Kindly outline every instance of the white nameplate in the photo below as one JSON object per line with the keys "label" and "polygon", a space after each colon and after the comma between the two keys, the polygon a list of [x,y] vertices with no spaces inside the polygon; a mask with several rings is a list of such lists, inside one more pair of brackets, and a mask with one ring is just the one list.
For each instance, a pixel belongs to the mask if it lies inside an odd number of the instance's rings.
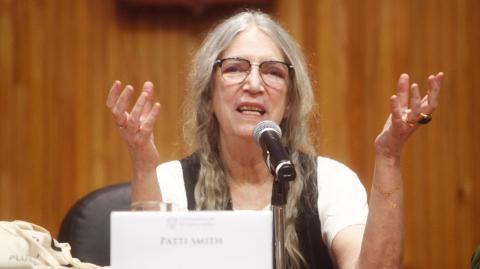
{"label": "white nameplate", "polygon": [[272,213],[268,211],[215,211],[165,212],[145,211],[143,212],[113,212],[111,216],[111,264],[113,269],[129,269],[133,268],[152,269],[242,269],[272,269]]}

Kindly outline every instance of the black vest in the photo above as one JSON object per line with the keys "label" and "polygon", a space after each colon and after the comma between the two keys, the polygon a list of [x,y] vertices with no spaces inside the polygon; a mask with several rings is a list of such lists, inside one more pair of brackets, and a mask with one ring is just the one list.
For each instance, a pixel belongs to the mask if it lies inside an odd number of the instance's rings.
{"label": "black vest", "polygon": [[[296,222],[296,230],[299,242],[299,246],[302,254],[308,265],[302,268],[317,269],[334,269],[333,264],[328,252],[328,249],[323,242],[321,234],[321,227],[317,205],[318,192],[317,185],[317,177],[312,178],[308,178],[300,199],[298,214]],[[197,182],[200,169],[200,161],[195,153],[179,161],[182,167],[188,205],[188,210],[195,210],[196,204],[194,197],[194,190]],[[310,157],[301,153],[300,158],[300,162]]]}

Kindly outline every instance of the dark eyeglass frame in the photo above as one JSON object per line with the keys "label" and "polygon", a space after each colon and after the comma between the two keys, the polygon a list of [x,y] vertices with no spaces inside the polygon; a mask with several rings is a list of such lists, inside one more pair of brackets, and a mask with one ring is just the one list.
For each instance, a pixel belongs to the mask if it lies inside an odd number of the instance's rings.
{"label": "dark eyeglass frame", "polygon": [[[237,60],[246,62],[249,66],[249,69],[244,79],[243,80],[238,82],[238,83],[242,83],[247,78],[251,71],[252,67],[252,65],[254,65],[258,66],[259,70],[261,70],[263,64],[268,63],[277,63],[282,64],[286,66],[288,71],[288,81],[292,80],[291,79],[291,72],[294,71],[294,66],[291,64],[281,61],[272,60],[264,61],[260,63],[252,63],[250,60],[238,57],[230,57],[228,58],[218,59],[215,61],[215,65],[219,67],[221,71],[222,65],[223,63],[228,60]],[[262,73],[263,72],[259,72],[262,80],[265,84],[270,86],[264,79]],[[223,78],[223,74],[222,72],[222,76]]]}

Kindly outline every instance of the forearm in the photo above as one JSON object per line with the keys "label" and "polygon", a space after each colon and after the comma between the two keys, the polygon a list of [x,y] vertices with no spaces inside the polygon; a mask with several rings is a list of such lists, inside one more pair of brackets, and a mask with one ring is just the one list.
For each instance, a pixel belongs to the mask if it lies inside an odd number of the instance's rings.
{"label": "forearm", "polygon": [[403,191],[401,173],[401,162],[399,156],[392,157],[388,157],[378,154],[375,161],[374,173],[369,203],[369,213],[363,239],[359,258],[357,268],[400,268],[402,263],[404,241],[403,224]]}
{"label": "forearm", "polygon": [[132,179],[131,183],[132,189],[132,203],[143,201],[162,201],[162,199],[157,177],[156,170],[156,162],[148,163],[136,160],[132,158]]}
{"label": "forearm", "polygon": [[408,138],[420,125],[428,122],[422,121],[426,115],[430,115],[435,109],[438,104],[438,95],[444,74],[440,72],[436,75],[430,75],[428,79],[428,94],[422,98],[417,83],[410,84],[410,80],[408,74],[402,74],[398,81],[396,94],[390,97],[391,113],[386,122],[382,131],[375,140],[375,148],[376,154],[374,173],[369,204],[369,213],[363,236],[360,254],[357,260],[357,268],[400,268],[402,264],[404,244],[403,193],[400,156],[403,146]]}
{"label": "forearm", "polygon": [[153,85],[150,81],[145,82],[141,93],[131,111],[127,111],[133,91],[133,87],[128,84],[122,92],[120,81],[115,81],[109,93],[106,104],[111,111],[117,126],[118,132],[127,145],[132,163],[132,172],[133,172],[131,185],[132,193],[132,203],[143,201],[162,201],[156,174],[156,168],[159,159],[153,138],[153,132],[154,124],[160,110],[160,103],[153,103]]}

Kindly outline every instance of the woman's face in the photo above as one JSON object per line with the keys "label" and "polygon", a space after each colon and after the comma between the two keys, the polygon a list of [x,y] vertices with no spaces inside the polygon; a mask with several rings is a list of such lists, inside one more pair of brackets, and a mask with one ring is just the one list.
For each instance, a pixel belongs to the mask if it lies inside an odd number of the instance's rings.
{"label": "woman's face", "polygon": [[[288,67],[287,72],[286,83],[280,87],[272,87],[266,84],[260,75],[259,64],[265,61],[285,61],[282,51],[273,41],[269,36],[255,26],[253,24],[235,37],[230,45],[221,55],[220,59],[233,58],[239,58],[248,60],[252,63],[251,70],[243,82],[232,83],[223,77],[220,68],[216,68],[214,78],[214,87],[211,107],[219,122],[221,137],[237,136],[247,139],[251,139],[253,129],[258,122],[265,120],[271,120],[279,124],[285,116],[286,106],[287,100],[286,99],[289,79],[288,78]],[[278,74],[273,71],[269,71],[278,78]],[[225,65],[224,68],[229,67]],[[231,71],[227,69],[224,71]],[[234,71],[237,69],[230,69]]]}

